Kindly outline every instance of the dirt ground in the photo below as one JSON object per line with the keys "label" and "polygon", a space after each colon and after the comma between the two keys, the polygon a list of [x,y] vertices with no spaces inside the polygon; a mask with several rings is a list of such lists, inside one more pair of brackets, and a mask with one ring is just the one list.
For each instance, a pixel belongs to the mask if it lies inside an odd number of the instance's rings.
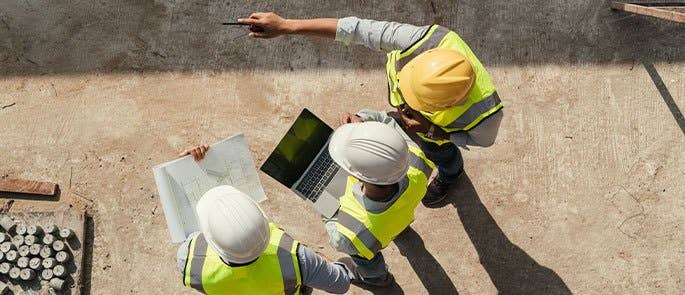
{"label": "dirt ground", "polygon": [[[383,252],[399,284],[385,293],[480,294],[504,293],[547,294],[586,293],[672,294],[685,292],[685,184],[685,120],[685,25],[609,11],[607,1],[362,1],[349,4],[335,2],[313,5],[296,1],[265,2],[173,1],[25,1],[0,1],[0,176],[58,182],[63,190],[59,201],[17,200],[0,199],[0,204],[12,211],[68,209],[86,210],[92,218],[87,226],[93,231],[85,291],[95,294],[191,294],[195,292],[182,286],[175,260],[176,245],[170,243],[151,168],[174,158],[179,151],[199,143],[212,143],[239,132],[244,132],[259,166],[300,110],[305,106],[333,125],[341,112],[364,108],[387,109],[383,53],[297,36],[264,41],[245,38],[244,31],[217,26],[217,22],[258,10],[274,10],[290,17],[353,15],[421,24],[439,22],[459,32],[485,64],[503,100],[505,117],[495,146],[463,150],[467,176],[452,192],[446,205],[433,210],[419,206],[413,227]],[[314,211],[269,177],[259,174],[269,200],[261,204],[269,216],[299,240],[334,258],[341,256],[328,245],[326,232]],[[354,286],[352,294],[369,293]]]}

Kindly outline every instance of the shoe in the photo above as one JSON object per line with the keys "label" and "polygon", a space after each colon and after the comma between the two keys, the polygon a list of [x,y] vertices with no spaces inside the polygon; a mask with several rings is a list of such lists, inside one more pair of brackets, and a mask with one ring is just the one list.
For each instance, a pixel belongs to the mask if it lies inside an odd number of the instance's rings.
{"label": "shoe", "polygon": [[367,285],[377,287],[386,287],[391,285],[395,283],[395,281],[394,277],[389,271],[385,279],[385,280],[379,282],[375,281],[369,281],[362,279],[358,280],[360,282]]}
{"label": "shoe", "polygon": [[423,198],[421,203],[425,206],[429,206],[434,205],[444,200],[446,197],[451,183],[448,183],[442,180],[438,177],[435,177],[428,186],[426,194]]}
{"label": "shoe", "polygon": [[365,280],[360,276],[356,269],[357,269],[356,265],[353,260],[349,257],[343,257],[336,260],[336,262],[344,265],[354,274],[355,278],[351,280],[351,284],[362,284],[377,287],[384,287],[392,285],[395,282],[394,277],[389,271],[387,275],[383,281],[379,281],[373,280],[374,281]]}
{"label": "shoe", "polygon": [[438,176],[435,177],[428,186],[426,194],[422,200],[422,204],[427,207],[438,204],[446,198],[451,184],[455,183],[464,173],[463,169],[455,178],[448,180],[444,180]]}

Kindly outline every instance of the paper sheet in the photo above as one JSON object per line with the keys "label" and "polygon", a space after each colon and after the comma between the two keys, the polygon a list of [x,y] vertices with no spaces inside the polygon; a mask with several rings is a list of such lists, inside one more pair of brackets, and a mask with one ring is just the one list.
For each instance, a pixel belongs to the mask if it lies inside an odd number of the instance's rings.
{"label": "paper sheet", "polygon": [[260,202],[267,199],[259,179],[247,142],[241,133],[223,140],[211,146],[203,160],[196,162],[190,155],[185,157],[155,166],[153,171],[172,242],[177,243],[183,242],[190,233],[199,230],[195,208],[196,203],[207,190],[219,185],[231,185],[252,197],[255,201]]}

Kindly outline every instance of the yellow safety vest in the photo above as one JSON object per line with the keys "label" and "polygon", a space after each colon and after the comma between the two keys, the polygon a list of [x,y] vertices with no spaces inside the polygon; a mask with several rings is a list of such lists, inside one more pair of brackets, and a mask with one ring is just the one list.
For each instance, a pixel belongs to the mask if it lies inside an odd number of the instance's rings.
{"label": "yellow safety vest", "polygon": [[[389,101],[392,106],[396,107],[405,103],[399,90],[399,72],[411,59],[428,50],[435,48],[447,48],[456,50],[468,58],[474,68],[476,80],[464,103],[442,111],[432,112],[421,112],[427,119],[447,132],[467,131],[476,126],[484,119],[501,109],[503,105],[486,70],[478,59],[465,42],[455,32],[438,25],[433,25],[421,39],[405,50],[396,50],[389,53],[386,67],[389,92]],[[448,141],[437,141],[429,139],[424,136],[419,136],[425,140],[441,144]]]}
{"label": "yellow safety vest", "polygon": [[409,147],[411,156],[409,168],[407,174],[408,186],[390,207],[380,213],[373,213],[366,210],[355,197],[352,191],[353,185],[359,181],[355,178],[349,175],[345,194],[340,199],[341,206],[337,215],[338,220],[336,225],[337,231],[349,239],[358,251],[358,255],[371,260],[376,253],[387,246],[392,240],[409,226],[414,219],[414,211],[420,201],[426,194],[428,179],[435,166],[413,142]]}
{"label": "yellow safety vest", "polygon": [[192,239],[189,248],[189,256],[186,263],[184,275],[184,285],[195,289],[206,294],[300,294],[301,278],[296,251],[299,243],[293,239],[276,225],[271,223],[270,241],[262,255],[254,261],[246,265],[238,266],[228,266],[209,245],[201,233]]}

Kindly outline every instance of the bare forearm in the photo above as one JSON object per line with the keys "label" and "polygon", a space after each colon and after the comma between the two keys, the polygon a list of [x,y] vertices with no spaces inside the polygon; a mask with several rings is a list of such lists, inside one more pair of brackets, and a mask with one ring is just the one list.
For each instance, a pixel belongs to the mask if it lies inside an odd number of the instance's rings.
{"label": "bare forearm", "polygon": [[250,18],[242,18],[238,19],[239,23],[250,25],[250,36],[257,38],[271,38],[287,34],[291,34],[308,35],[326,38],[334,39],[336,34],[338,19],[332,18],[300,19],[287,19],[271,12],[258,12],[250,15]]}
{"label": "bare forearm", "polygon": [[338,19],[332,18],[319,18],[315,19],[286,19],[286,25],[288,26],[288,30],[289,34],[307,35],[325,38],[334,39],[336,35],[336,31],[337,27]]}

